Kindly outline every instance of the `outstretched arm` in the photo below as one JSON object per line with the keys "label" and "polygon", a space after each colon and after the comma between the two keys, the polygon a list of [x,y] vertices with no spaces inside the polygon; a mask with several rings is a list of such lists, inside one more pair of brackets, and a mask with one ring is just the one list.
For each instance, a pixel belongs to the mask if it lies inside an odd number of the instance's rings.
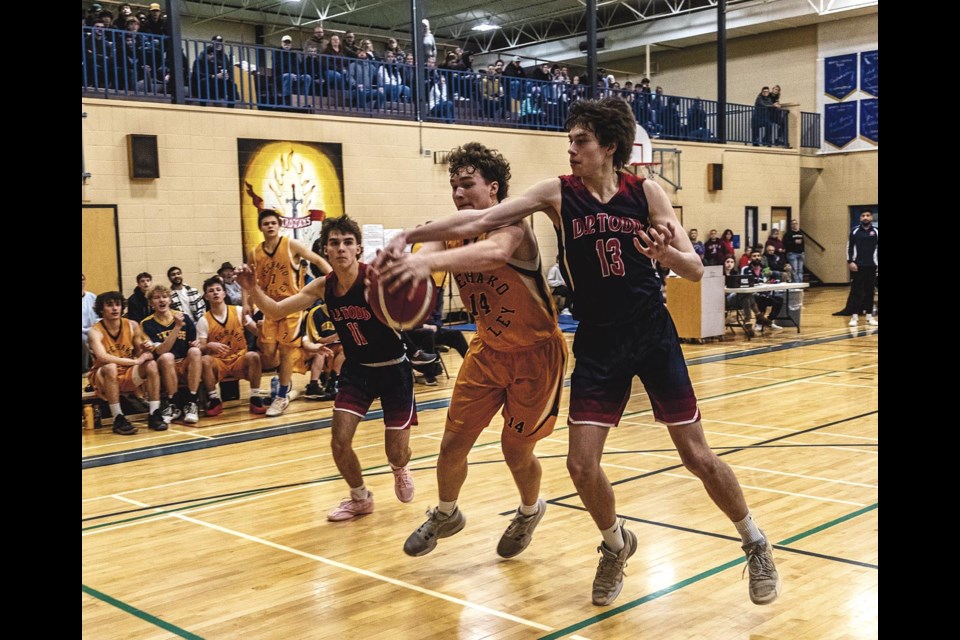
{"label": "outstretched arm", "polygon": [[661,187],[652,180],[646,180],[643,185],[649,206],[650,222],[647,232],[638,231],[639,238],[634,238],[634,245],[642,254],[658,262],[684,278],[697,282],[703,277],[703,266],[688,237],[676,217],[669,199]]}
{"label": "outstretched arm", "polygon": [[237,271],[237,278],[244,290],[248,295],[248,299],[252,302],[263,312],[265,317],[272,320],[278,320],[286,316],[309,308],[317,298],[321,297],[325,284],[325,278],[319,278],[313,281],[296,294],[281,301],[276,301],[267,296],[257,284],[254,272],[248,265],[244,264]]}
{"label": "outstretched arm", "polygon": [[329,274],[332,270],[331,265],[322,257],[313,251],[300,241],[295,240],[291,240],[290,245],[293,249],[296,258],[301,258],[305,259],[319,268],[323,274]]}

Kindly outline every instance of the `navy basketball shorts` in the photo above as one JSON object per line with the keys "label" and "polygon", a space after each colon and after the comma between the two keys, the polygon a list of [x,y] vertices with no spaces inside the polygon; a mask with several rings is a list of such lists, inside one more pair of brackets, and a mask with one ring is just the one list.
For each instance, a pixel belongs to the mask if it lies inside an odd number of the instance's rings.
{"label": "navy basketball shorts", "polygon": [[650,399],[655,420],[670,426],[689,424],[700,420],[700,413],[672,319],[666,310],[659,310],[631,324],[597,327],[581,322],[577,330],[573,346],[575,366],[571,379],[569,425],[586,424],[609,427],[618,425],[630,396],[633,376],[639,376]]}
{"label": "navy basketball shorts", "polygon": [[380,398],[383,411],[384,424],[387,429],[403,430],[418,424],[413,387],[413,377],[411,363],[406,360],[397,364],[377,367],[351,363],[348,359],[343,365],[339,379],[338,391],[334,404],[334,411],[346,411],[364,418],[374,399]]}

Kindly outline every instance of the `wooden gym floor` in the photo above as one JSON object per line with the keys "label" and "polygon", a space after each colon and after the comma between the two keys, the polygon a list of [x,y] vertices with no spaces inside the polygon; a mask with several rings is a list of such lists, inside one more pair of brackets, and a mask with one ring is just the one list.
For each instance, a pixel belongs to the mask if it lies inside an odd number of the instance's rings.
{"label": "wooden gym floor", "polygon": [[[736,471],[756,518],[776,545],[775,554],[784,585],[780,600],[764,608],[749,603],[737,533],[678,460],[664,427],[653,422],[643,388],[636,383],[623,423],[608,437],[604,469],[616,486],[619,512],[639,538],[638,552],[630,561],[622,593],[612,608],[593,607],[589,599],[600,537],[578,499],[566,471],[565,397],[557,431],[538,446],[548,511],[529,549],[511,561],[498,558],[494,548],[519,500],[499,450],[499,427],[495,424],[481,436],[470,458],[470,473],[460,499],[468,526],[422,559],[404,556],[401,544],[436,502],[435,464],[452,380],[433,388],[417,385],[420,422],[411,439],[417,496],[410,505],[397,502],[382,448],[382,424],[378,418],[360,425],[355,445],[376,500],[376,512],[353,522],[327,523],[325,515],[347,492],[328,453],[329,404],[296,400],[281,419],[253,418],[242,403],[194,428],[174,424],[168,432],[121,437],[105,429],[82,434],[82,635],[87,638],[589,638],[817,638],[876,638],[878,627],[878,329],[848,330],[846,319],[829,315],[844,304],[846,288],[807,291],[802,334],[790,329],[747,342],[740,332],[717,342],[684,346],[711,444]],[[443,355],[453,376],[461,359],[452,351]]]}

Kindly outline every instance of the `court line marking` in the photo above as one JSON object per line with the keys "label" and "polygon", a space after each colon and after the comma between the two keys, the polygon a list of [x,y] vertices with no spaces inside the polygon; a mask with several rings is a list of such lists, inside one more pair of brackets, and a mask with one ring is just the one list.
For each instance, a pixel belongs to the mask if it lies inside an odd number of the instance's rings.
{"label": "court line marking", "polygon": [[82,583],[81,588],[82,592],[90,596],[136,617],[142,620],[182,638],[193,640],[204,640],[201,636],[196,635],[185,630],[145,611],[115,598]]}

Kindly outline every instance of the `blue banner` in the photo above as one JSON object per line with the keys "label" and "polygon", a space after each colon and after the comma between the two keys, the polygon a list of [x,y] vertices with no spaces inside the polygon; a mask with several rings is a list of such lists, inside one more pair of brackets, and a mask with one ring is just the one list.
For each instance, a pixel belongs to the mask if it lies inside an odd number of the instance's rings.
{"label": "blue banner", "polygon": [[878,99],[860,100],[860,133],[861,137],[878,145]]}
{"label": "blue banner", "polygon": [[857,134],[857,101],[842,103],[833,103],[824,105],[824,140],[835,147],[842,148],[855,139]]}
{"label": "blue banner", "polygon": [[878,50],[861,53],[860,70],[860,90],[875,97],[878,97]]}
{"label": "blue banner", "polygon": [[842,100],[851,94],[857,87],[857,54],[849,54],[825,58],[824,65],[824,86],[826,94],[838,100]]}

